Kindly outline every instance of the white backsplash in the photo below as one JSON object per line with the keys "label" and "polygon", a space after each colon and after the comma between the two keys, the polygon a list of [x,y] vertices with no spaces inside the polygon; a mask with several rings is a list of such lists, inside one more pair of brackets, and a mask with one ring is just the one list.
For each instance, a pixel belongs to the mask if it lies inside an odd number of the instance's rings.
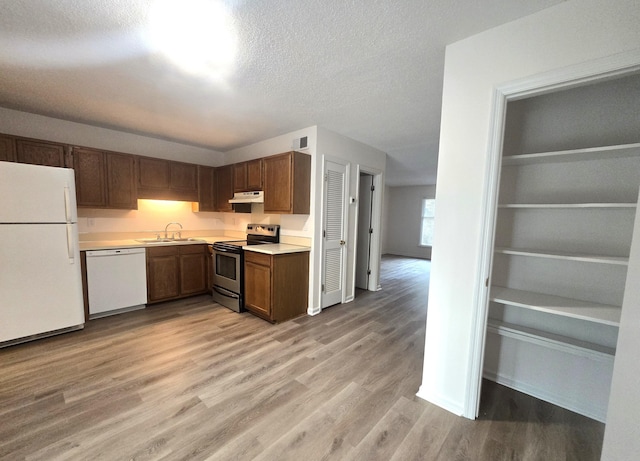
{"label": "white backsplash", "polygon": [[184,230],[225,230],[225,225],[222,213],[204,212],[192,212],[192,202],[138,200],[138,210],[122,210],[78,209],[78,227],[80,233],[131,232],[151,232],[164,231],[165,226],[171,222],[178,222],[182,224]]}

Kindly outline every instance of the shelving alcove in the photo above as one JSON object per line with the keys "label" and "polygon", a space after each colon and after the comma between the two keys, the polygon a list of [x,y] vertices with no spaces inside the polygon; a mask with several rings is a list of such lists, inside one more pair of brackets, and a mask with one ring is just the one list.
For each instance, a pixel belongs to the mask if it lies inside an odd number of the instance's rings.
{"label": "shelving alcove", "polygon": [[485,350],[484,377],[600,421],[605,421],[624,291],[640,183],[640,142],[525,154],[503,155],[501,168],[489,302],[489,313]]}

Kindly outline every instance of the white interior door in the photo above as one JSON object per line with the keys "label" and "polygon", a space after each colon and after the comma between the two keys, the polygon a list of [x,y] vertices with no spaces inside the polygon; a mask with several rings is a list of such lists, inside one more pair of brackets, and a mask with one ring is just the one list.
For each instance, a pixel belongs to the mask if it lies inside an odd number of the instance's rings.
{"label": "white interior door", "polygon": [[370,261],[372,215],[373,175],[362,173],[360,174],[358,217],[358,226],[356,250],[356,264],[355,287],[363,289],[369,289]]}
{"label": "white interior door", "polygon": [[323,242],[322,299],[321,306],[324,308],[342,302],[345,280],[345,253],[346,249],[345,232],[345,217],[346,165],[339,164],[331,161],[326,161],[324,169],[323,218]]}

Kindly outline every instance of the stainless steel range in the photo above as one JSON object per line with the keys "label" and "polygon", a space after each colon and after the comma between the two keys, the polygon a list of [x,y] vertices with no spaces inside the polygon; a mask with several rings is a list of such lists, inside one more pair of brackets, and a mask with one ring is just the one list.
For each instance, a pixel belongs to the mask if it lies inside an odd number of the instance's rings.
{"label": "stainless steel range", "polygon": [[247,224],[247,240],[221,241],[211,245],[214,272],[213,277],[213,300],[237,312],[244,311],[244,253],[243,246],[271,243],[279,243],[280,231],[280,225]]}

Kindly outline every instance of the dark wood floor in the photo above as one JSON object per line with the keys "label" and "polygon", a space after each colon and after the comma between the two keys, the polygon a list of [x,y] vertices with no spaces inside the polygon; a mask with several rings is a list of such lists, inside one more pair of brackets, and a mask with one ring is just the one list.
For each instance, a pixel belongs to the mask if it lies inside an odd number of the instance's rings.
{"label": "dark wood floor", "polygon": [[274,326],[251,315],[235,313],[200,297],[90,322],[84,330],[0,350],[0,459],[147,460],[398,460],[599,460],[604,425],[489,382],[483,386],[481,417],[476,422],[460,418],[415,397],[421,378],[429,262],[388,256],[382,263],[382,292],[359,292],[354,303],[335,306],[314,317],[306,317]]}

